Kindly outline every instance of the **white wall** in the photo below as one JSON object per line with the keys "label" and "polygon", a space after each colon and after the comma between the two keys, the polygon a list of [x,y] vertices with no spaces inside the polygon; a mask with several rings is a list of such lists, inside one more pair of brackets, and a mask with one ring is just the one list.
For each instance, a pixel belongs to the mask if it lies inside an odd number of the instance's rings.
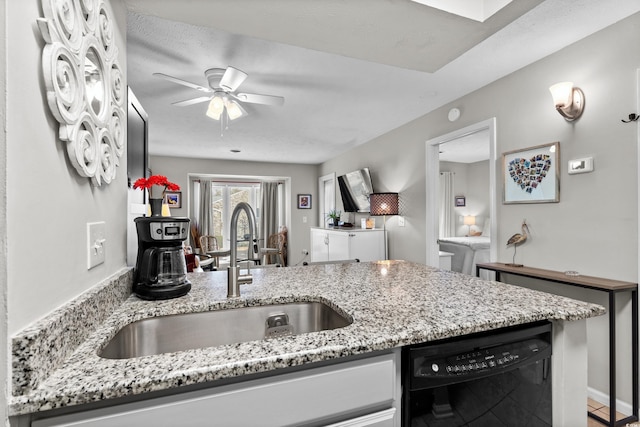
{"label": "white wall", "polygon": [[[6,110],[6,76],[7,58],[6,54],[7,42],[7,32],[6,5],[5,0],[0,0],[0,29],[0,77],[0,101],[0,149],[0,194],[0,338],[0,353],[0,402],[6,402],[9,394],[8,383],[8,375],[10,371],[9,356],[8,327],[8,318],[7,295],[8,291],[7,280],[7,227],[6,216],[7,202],[6,191],[7,177]],[[0,423],[4,424],[8,417],[6,404],[0,404]]]}
{"label": "white wall", "polygon": [[[6,88],[7,209],[7,265],[8,335],[2,335],[6,338],[54,310],[125,266],[125,233],[127,185],[126,178],[126,158],[121,158],[117,178],[109,185],[94,188],[88,179],[79,176],[67,158],[65,146],[57,139],[58,125],[49,110],[46,100],[41,56],[44,43],[36,26],[36,19],[42,16],[39,0],[7,1],[6,51],[7,76],[2,88]],[[86,238],[86,223],[96,221],[107,221],[106,263],[87,271]],[[115,42],[119,49],[119,62],[126,76],[126,10],[120,0],[107,2],[115,19]]]}
{"label": "white wall", "polygon": [[[638,40],[640,13],[627,19],[458,100],[321,165],[320,174],[346,172],[358,166],[370,166],[376,190],[400,191],[401,213],[406,217],[406,227],[400,227],[393,220],[387,221],[391,257],[422,262],[426,260],[425,237],[425,141],[492,117],[497,117],[497,153],[558,141],[561,148],[561,202],[553,204],[498,205],[498,261],[509,262],[513,253],[504,247],[508,237],[519,230],[522,219],[526,218],[531,227],[532,239],[518,249],[518,261],[527,265],[556,270],[576,270],[584,274],[637,282],[638,269],[637,124],[623,124],[619,120],[636,111],[636,69],[640,67],[640,50],[629,47],[620,40]],[[572,80],[586,93],[585,112],[578,121],[569,124],[554,110],[548,88],[555,82]],[[604,379],[607,363],[606,346],[596,340],[606,336],[606,325],[598,318],[589,329],[590,351],[589,385],[608,393],[608,385]],[[622,327],[619,349],[621,371],[618,377],[620,397],[630,403],[630,342],[624,329],[629,322],[627,297],[618,320],[618,326]],[[566,160],[594,156],[595,171],[589,174],[568,176]],[[462,117],[455,123],[447,121],[447,111],[454,106],[462,110]],[[605,303],[600,295],[592,295],[580,290],[570,290],[582,298]],[[501,197],[501,163],[499,158],[495,165],[498,177],[497,195]]]}
{"label": "white wall", "polygon": [[[313,165],[228,161],[205,159],[164,157],[160,156],[150,156],[150,167],[153,174],[166,175],[170,181],[180,185],[183,193],[183,208],[170,210],[173,216],[188,216],[188,174],[194,174],[272,176],[291,177],[291,221],[288,234],[289,265],[294,265],[303,261],[302,249],[310,250],[310,227],[317,225],[318,215],[318,167]],[[297,209],[297,194],[312,194],[312,209]]]}

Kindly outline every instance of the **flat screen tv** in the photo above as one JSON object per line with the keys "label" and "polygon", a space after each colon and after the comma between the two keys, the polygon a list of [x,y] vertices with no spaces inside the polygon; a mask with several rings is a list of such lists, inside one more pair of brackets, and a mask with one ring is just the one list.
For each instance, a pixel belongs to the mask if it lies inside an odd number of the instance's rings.
{"label": "flat screen tv", "polygon": [[364,168],[338,177],[338,182],[343,204],[343,208],[345,212],[369,212],[370,207],[369,202],[369,196],[373,191],[369,168]]}

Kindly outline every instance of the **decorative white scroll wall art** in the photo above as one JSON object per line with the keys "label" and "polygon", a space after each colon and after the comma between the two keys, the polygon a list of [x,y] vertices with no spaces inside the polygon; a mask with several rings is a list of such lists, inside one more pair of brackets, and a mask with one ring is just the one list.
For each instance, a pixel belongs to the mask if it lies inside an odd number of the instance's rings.
{"label": "decorative white scroll wall art", "polygon": [[42,57],[45,83],[49,108],[59,123],[59,138],[66,143],[68,156],[75,169],[81,176],[90,178],[94,185],[108,184],[116,177],[116,168],[125,148],[125,120],[124,109],[126,84],[117,58],[118,51],[114,41],[113,21],[103,0],[42,0],[44,17],[37,20],[42,36],[46,43]]}

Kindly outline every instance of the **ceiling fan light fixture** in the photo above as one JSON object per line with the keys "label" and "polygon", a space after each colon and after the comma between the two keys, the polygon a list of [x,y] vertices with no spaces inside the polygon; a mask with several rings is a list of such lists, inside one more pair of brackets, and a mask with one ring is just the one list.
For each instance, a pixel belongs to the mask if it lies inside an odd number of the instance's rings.
{"label": "ceiling fan light fixture", "polygon": [[217,68],[206,69],[205,74],[209,87],[204,87],[191,82],[161,73],[154,73],[154,75],[169,81],[207,93],[209,95],[172,103],[174,106],[184,107],[208,101],[206,116],[221,123],[221,136],[225,129],[228,129],[229,122],[248,115],[247,111],[242,106],[242,102],[257,104],[279,106],[284,105],[284,98],[280,96],[239,93],[235,93],[238,88],[248,77],[247,73],[228,65],[227,69]]}
{"label": "ceiling fan light fixture", "polygon": [[230,120],[234,120],[242,117],[248,114],[246,112],[235,100],[225,100],[225,105],[229,119]]}
{"label": "ceiling fan light fixture", "polygon": [[221,116],[224,111],[225,105],[225,101],[221,95],[215,94],[211,100],[208,107],[206,114],[209,117],[215,120],[220,120]]}

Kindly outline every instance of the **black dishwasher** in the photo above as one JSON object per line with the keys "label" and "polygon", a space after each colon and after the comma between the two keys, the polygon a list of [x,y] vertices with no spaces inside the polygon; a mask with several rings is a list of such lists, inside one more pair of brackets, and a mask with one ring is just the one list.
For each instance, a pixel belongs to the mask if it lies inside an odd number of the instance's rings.
{"label": "black dishwasher", "polygon": [[475,427],[526,426],[552,426],[551,375],[552,327],[550,322],[545,321],[411,346],[403,348],[403,426],[410,427],[471,426]]}

